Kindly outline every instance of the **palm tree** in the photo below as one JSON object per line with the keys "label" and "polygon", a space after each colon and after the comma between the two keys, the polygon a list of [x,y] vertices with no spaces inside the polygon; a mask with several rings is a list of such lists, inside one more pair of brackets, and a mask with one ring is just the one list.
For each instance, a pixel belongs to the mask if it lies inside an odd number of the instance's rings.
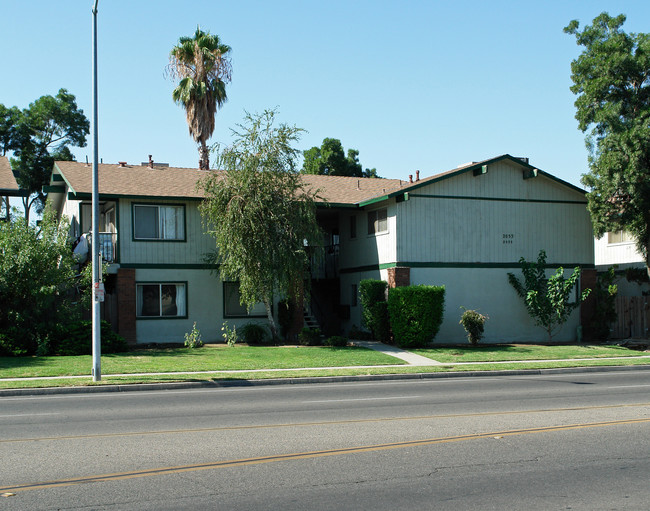
{"label": "palm tree", "polygon": [[199,170],[209,170],[209,152],[206,142],[214,131],[216,110],[224,104],[227,99],[225,85],[231,81],[231,64],[229,53],[231,49],[228,45],[222,44],[218,36],[203,31],[198,27],[193,37],[181,37],[177,45],[171,50],[168,71],[173,78],[180,78],[179,84],[172,92],[173,100],[185,108],[188,126],[190,134],[199,145]]}

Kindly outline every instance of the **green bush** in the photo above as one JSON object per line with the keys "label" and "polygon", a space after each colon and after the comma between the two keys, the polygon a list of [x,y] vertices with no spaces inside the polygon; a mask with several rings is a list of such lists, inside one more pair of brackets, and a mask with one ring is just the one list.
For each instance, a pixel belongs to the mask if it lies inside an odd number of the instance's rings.
{"label": "green bush", "polygon": [[387,311],[386,296],[387,282],[378,280],[367,279],[361,281],[359,285],[359,294],[362,307],[362,317],[365,324],[371,331],[375,339],[382,342],[390,342],[390,325]]}
{"label": "green bush", "polygon": [[343,347],[347,346],[348,339],[344,337],[340,336],[334,336],[327,338],[324,343],[326,346],[333,347]]}
{"label": "green bush", "polygon": [[[72,323],[58,332],[52,335],[50,348],[52,353],[59,355],[83,355],[92,354],[92,321],[88,320],[83,320]],[[102,354],[118,353],[128,351],[129,347],[123,337],[113,332],[109,323],[102,320],[100,325],[101,349]]]}
{"label": "green bush", "polygon": [[477,345],[482,337],[484,332],[484,325],[488,317],[474,310],[465,309],[459,322],[464,328],[467,333],[468,341],[473,345]]}
{"label": "green bush", "polygon": [[438,332],[443,319],[445,286],[436,286],[416,285],[414,286],[397,287],[389,290],[388,301],[388,309],[391,327],[396,344],[402,348],[411,347],[420,347],[425,345],[433,339]]}
{"label": "green bush", "polygon": [[307,346],[321,346],[321,333],[320,329],[311,329],[306,327],[303,328],[298,336],[298,340],[300,345]]}
{"label": "green bush", "polygon": [[262,325],[255,323],[248,323],[240,329],[243,341],[252,346],[262,346],[271,344],[272,341],[267,330]]}
{"label": "green bush", "polygon": [[23,356],[28,355],[28,351],[22,342],[16,340],[18,332],[14,329],[8,329],[4,332],[0,332],[0,356]]}
{"label": "green bush", "polygon": [[349,331],[348,338],[355,340],[372,340],[372,333],[365,331],[359,329],[356,325],[352,325]]}
{"label": "green bush", "polygon": [[[593,315],[591,321],[592,335],[595,341],[604,342],[609,338],[612,323],[616,321],[618,317],[616,310],[616,298],[618,291],[618,286],[614,283],[616,280],[615,272],[618,265],[614,265],[606,272],[598,275],[595,290],[594,288],[595,303]],[[644,269],[643,272],[647,280],[647,273]]]}

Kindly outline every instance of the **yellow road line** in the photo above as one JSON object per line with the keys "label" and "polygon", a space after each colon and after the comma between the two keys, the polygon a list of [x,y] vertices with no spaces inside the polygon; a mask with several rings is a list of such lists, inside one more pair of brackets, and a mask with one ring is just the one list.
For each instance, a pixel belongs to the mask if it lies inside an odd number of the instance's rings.
{"label": "yellow road line", "polygon": [[392,443],[297,453],[292,453],[235,460],[227,460],[209,463],[171,467],[166,467],[144,470],[106,474],[5,487],[0,489],[0,493],[20,492],[83,484],[104,482],[198,471],[260,464],[291,460],[301,460],[313,458],[382,451],[387,450],[423,446],[462,441],[550,432],[554,432],[588,428],[624,425],[650,422],[650,418],[624,420],[542,427],[471,434]]}

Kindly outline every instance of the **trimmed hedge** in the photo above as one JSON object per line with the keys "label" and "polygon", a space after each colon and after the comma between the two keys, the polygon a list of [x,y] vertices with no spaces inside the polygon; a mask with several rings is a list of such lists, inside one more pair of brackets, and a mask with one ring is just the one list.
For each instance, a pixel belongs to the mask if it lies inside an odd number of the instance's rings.
{"label": "trimmed hedge", "polygon": [[362,316],[364,323],[370,330],[376,340],[383,342],[390,342],[390,327],[386,299],[386,290],[388,285],[386,281],[367,279],[360,281],[359,287],[359,294],[362,307]]}
{"label": "trimmed hedge", "polygon": [[396,344],[403,348],[421,347],[430,342],[438,332],[443,319],[445,286],[438,286],[417,285],[413,286],[390,288],[388,296],[388,311],[390,319],[390,324]]}

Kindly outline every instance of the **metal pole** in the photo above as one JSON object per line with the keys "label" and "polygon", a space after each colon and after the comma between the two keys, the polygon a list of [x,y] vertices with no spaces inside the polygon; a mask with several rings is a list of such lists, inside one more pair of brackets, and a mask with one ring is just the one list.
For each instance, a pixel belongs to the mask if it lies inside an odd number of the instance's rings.
{"label": "metal pole", "polygon": [[93,154],[92,177],[92,278],[93,285],[92,294],[92,372],[93,382],[101,381],[101,339],[99,298],[98,294],[102,276],[101,271],[99,253],[99,204],[98,181],[98,135],[97,80],[97,8],[98,0],[95,0],[93,10],[93,125]]}

